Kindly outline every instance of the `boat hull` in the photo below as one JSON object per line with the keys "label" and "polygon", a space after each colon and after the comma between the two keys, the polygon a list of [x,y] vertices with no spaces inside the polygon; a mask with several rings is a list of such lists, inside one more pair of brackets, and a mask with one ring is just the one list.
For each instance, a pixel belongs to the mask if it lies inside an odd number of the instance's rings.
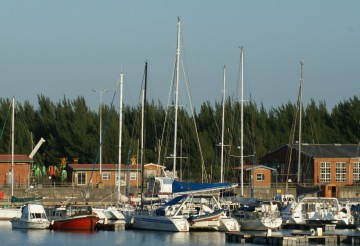
{"label": "boat hull", "polygon": [[188,220],[190,224],[190,230],[205,230],[224,231],[228,232],[229,231],[238,231],[240,230],[238,222],[234,219],[233,218],[224,216],[224,212],[221,210],[219,210],[212,213],[202,215],[198,216],[189,217]]}
{"label": "boat hull", "polygon": [[80,216],[63,219],[53,220],[50,225],[50,229],[57,230],[94,230],[96,225],[99,218],[95,215],[88,215],[86,216]]}
{"label": "boat hull", "polygon": [[241,227],[241,230],[256,231],[266,231],[269,229],[274,230],[278,229],[281,225],[282,224],[282,220],[281,218],[267,219],[263,219],[259,218],[259,219],[240,220],[239,223]]}
{"label": "boat hull", "polygon": [[18,218],[15,218],[11,220],[12,226],[12,228],[21,229],[48,229],[50,225],[50,222],[47,220],[29,221],[24,221]]}
{"label": "boat hull", "polygon": [[189,223],[185,218],[181,217],[177,218],[173,218],[164,216],[160,216],[144,214],[133,215],[132,220],[133,220],[131,226],[136,229],[152,230],[161,231],[184,232],[188,232],[189,230]]}
{"label": "boat hull", "polygon": [[1,208],[0,211],[0,221],[10,221],[13,217],[20,218],[21,216],[21,209],[19,208]]}

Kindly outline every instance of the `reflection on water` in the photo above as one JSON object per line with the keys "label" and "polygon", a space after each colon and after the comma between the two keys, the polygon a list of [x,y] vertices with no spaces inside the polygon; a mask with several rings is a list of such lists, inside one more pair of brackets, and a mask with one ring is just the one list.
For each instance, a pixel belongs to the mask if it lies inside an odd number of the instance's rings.
{"label": "reflection on water", "polygon": [[[232,243],[227,243],[225,237],[225,233],[221,232],[180,232],[176,233],[172,232],[165,232],[143,231],[130,230],[117,232],[109,231],[88,232],[80,231],[63,231],[41,230],[31,230],[11,229],[11,222],[0,222],[0,245],[3,246],[28,245],[61,246],[59,245],[77,246],[79,245],[94,246],[117,245],[126,246],[151,245],[162,246],[183,246],[187,245],[198,246],[208,245],[212,246],[219,245],[237,245]],[[353,234],[360,235],[360,232],[355,230],[336,230],[334,233],[346,235]],[[284,230],[273,232],[273,235],[277,234],[288,235],[295,231]]]}
{"label": "reflection on water", "polygon": [[24,230],[12,229],[11,226],[4,226],[0,227],[0,238],[6,238],[7,240],[0,243],[3,246],[26,245],[50,245],[54,246],[67,245],[75,246],[80,245],[95,246],[116,245],[132,246],[145,245],[167,246],[174,245],[184,246],[187,245],[222,245],[226,244],[225,239],[225,234],[221,232],[193,232],[183,233],[143,231],[137,231],[133,230],[117,232],[110,231],[86,232],[88,233],[73,231],[31,230]]}

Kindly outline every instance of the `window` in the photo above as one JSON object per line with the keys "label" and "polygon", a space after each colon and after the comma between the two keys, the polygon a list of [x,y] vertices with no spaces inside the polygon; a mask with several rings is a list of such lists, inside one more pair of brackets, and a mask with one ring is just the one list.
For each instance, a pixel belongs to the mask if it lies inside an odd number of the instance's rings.
{"label": "window", "polygon": [[77,174],[77,184],[80,185],[86,185],[86,174],[85,172],[81,172]]}
{"label": "window", "polygon": [[[126,186],[126,177],[125,173],[122,172],[120,175],[121,179],[121,183],[120,185],[122,186]],[[118,171],[116,174],[115,172],[116,182],[116,186],[118,186],[119,184]]]}
{"label": "window", "polygon": [[155,177],[157,173],[156,170],[145,170],[145,177],[148,178]]}
{"label": "window", "polygon": [[327,162],[321,162],[320,165],[320,182],[330,182],[331,180],[331,169],[330,167],[331,163]]}
{"label": "window", "polygon": [[107,172],[103,172],[102,175],[102,180],[110,180],[111,175],[110,177],[110,173]]}
{"label": "window", "polygon": [[265,179],[265,175],[262,173],[257,173],[256,178],[257,181],[264,181]]}
{"label": "window", "polygon": [[336,165],[336,181],[339,182],[345,182],[346,180],[346,163],[344,162],[337,162]]}
{"label": "window", "polygon": [[353,182],[360,182],[360,162],[354,162],[353,167]]}
{"label": "window", "polygon": [[131,172],[130,175],[130,180],[136,180],[137,178],[137,173],[135,172]]}

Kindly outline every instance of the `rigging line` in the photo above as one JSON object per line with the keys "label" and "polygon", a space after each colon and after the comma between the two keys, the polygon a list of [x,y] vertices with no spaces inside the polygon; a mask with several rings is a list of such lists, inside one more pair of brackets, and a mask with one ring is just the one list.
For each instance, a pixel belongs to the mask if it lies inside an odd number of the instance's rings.
{"label": "rigging line", "polygon": [[[28,133],[30,140],[31,144],[33,144],[32,141],[33,141],[31,137],[31,131],[30,131],[25,119],[24,114],[23,115],[22,111],[19,110],[19,107],[17,111],[15,112],[18,114],[19,114],[22,121],[27,131],[25,132]],[[16,104],[18,104],[17,102]]]}
{"label": "rigging line", "polygon": [[0,140],[1,140],[5,129],[7,120],[9,115],[11,111],[12,106],[11,108],[11,102],[6,116],[5,119],[2,129],[0,136]]}
{"label": "rigging line", "polygon": [[[290,168],[292,156],[293,145],[294,141],[296,124],[297,120],[298,111],[299,109],[300,100],[301,92],[299,87],[299,89],[298,98],[296,106],[296,109],[294,113],[293,126],[291,130],[290,141],[290,148],[289,161],[287,169],[286,182],[286,193],[288,189],[288,180],[290,173]],[[301,154],[300,152],[299,154]]]}
{"label": "rigging line", "polygon": [[[98,149],[94,163],[92,169],[88,183],[86,187],[85,194],[85,200],[87,199],[86,196],[87,192],[88,194],[90,184],[92,180],[93,175],[97,161],[99,156],[100,150],[102,143],[103,142],[99,143]],[[105,124],[103,133],[102,134],[102,141],[107,129],[110,119],[111,114],[111,110],[112,108],[113,110],[115,97],[117,90],[115,90],[113,96],[109,111],[108,112],[108,113]]]}
{"label": "rigging line", "polygon": [[[169,115],[169,111],[170,105],[171,97],[173,90],[175,77],[176,59],[175,60],[173,67],[173,71],[172,75],[171,84],[169,91],[167,105],[167,110],[165,110],[165,117],[163,127],[164,125],[160,141],[159,153],[158,154],[158,159],[157,163],[160,164],[161,154],[161,149],[162,149],[165,132],[165,130]],[[166,155],[165,153],[163,154]],[[164,157],[165,160],[165,156]]]}
{"label": "rigging line", "polygon": [[[132,136],[134,136],[130,138],[128,151],[127,152],[127,161],[128,165],[130,162],[130,158],[132,153],[134,152],[132,148],[134,148],[134,144],[136,147],[135,149],[138,149],[139,146],[138,145],[136,142],[135,137],[134,137],[136,132],[138,128],[139,127],[132,127],[132,130],[130,135]],[[138,113],[137,113],[134,115],[135,117],[133,121],[133,125],[137,125],[139,118],[140,118]],[[141,104],[141,92],[138,97],[138,104]],[[143,73],[141,89],[142,88],[143,88],[144,82],[144,77],[145,75]],[[137,109],[137,111],[141,108],[138,106],[134,107],[133,108],[133,109]],[[143,90],[139,90],[141,91]],[[135,152],[137,152],[136,150]],[[127,86],[127,83],[126,84]],[[134,113],[134,110],[133,111]],[[141,112],[140,113],[141,115]],[[137,157],[138,159],[138,156]]]}
{"label": "rigging line", "polygon": [[[184,66],[182,62],[183,67],[182,65],[185,81],[186,87],[189,99],[190,107],[192,115],[192,119],[194,124],[197,140],[197,142],[200,153],[201,162],[203,170],[203,174],[206,178],[206,172],[204,160],[203,154],[200,141],[198,130],[196,124],[196,123],[193,106],[189,89],[189,84],[187,75],[184,69]],[[204,182],[204,180],[201,181]]]}

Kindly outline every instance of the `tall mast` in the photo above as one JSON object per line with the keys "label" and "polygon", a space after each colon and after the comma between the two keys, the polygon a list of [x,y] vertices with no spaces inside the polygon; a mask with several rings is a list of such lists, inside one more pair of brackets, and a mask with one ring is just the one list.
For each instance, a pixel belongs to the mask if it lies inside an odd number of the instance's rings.
{"label": "tall mast", "polygon": [[142,196],[143,196],[144,188],[144,155],[145,135],[145,129],[144,124],[145,120],[146,104],[146,97],[147,81],[147,77],[148,63],[146,60],[145,64],[145,68],[144,75],[145,76],[144,81],[144,87],[142,93],[142,115],[141,134],[141,147],[140,151],[141,167],[141,205],[143,205]]}
{"label": "tall mast", "polygon": [[300,183],[301,175],[301,155],[302,133],[302,92],[303,74],[303,65],[304,61],[302,60],[300,60],[301,70],[300,82],[299,95],[299,136],[298,141],[299,145],[298,161],[298,166],[297,181],[298,185]]}
{"label": "tall mast", "polygon": [[241,196],[244,196],[244,184],[243,179],[244,175],[243,168],[243,164],[244,160],[243,155],[243,126],[244,114],[243,110],[244,96],[243,88],[244,76],[244,64],[243,66],[244,60],[243,47],[241,47],[241,132],[240,147],[240,151],[241,175]]}
{"label": "tall mast", "polygon": [[118,161],[119,165],[118,170],[118,198],[121,203],[121,164],[122,160],[121,158],[121,154],[122,146],[121,148],[122,142],[122,131],[123,113],[123,73],[121,73],[120,76],[120,85],[119,112],[119,142]]}
{"label": "tall mast", "polygon": [[176,79],[175,102],[175,111],[174,130],[174,141],[173,160],[173,176],[175,179],[176,169],[177,147],[177,128],[178,108],[178,97],[179,77],[179,72],[180,52],[180,38],[181,24],[180,17],[178,17],[178,22],[177,41],[176,60]]}
{"label": "tall mast", "polygon": [[15,195],[14,194],[14,125],[15,103],[15,99],[16,98],[12,97],[12,115],[11,132],[11,196]]}
{"label": "tall mast", "polygon": [[223,97],[222,104],[223,102],[222,117],[222,130],[221,147],[221,175],[220,182],[223,183],[224,181],[223,172],[224,174],[224,127],[225,109],[225,93],[226,75],[226,69],[224,65],[223,70]]}

